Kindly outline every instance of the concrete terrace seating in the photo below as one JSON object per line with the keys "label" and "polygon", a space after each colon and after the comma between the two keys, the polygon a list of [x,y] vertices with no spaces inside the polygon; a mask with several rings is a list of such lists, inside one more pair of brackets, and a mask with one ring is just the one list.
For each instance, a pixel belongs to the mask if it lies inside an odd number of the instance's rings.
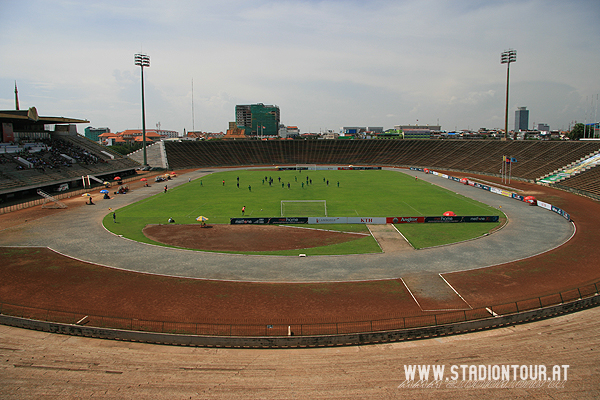
{"label": "concrete terrace seating", "polygon": [[[30,153],[22,149],[20,153],[10,154],[0,154],[0,190],[5,191],[23,187],[51,185],[55,182],[63,182],[70,179],[76,179],[86,175],[101,175],[133,169],[139,166],[137,162],[114,152],[84,137],[78,136],[65,136],[57,136],[51,140],[47,139],[43,142],[49,146],[49,150]],[[19,168],[13,157],[19,154],[34,164],[36,168]],[[65,154],[76,162],[72,163],[60,154]],[[110,153],[114,155],[114,159],[109,156],[104,153]]]}
{"label": "concrete terrace seating", "polygon": [[478,140],[372,140],[273,140],[269,141],[251,140],[227,141],[164,142],[170,169],[196,167],[251,165],[317,164],[415,166],[431,168],[460,170],[499,175],[503,155],[518,159],[512,166],[512,175],[522,179],[533,180],[562,167],[600,149],[600,143],[579,141],[566,142],[552,141],[500,141]]}
{"label": "concrete terrace seating", "polygon": [[[112,164],[110,168],[112,170],[132,168],[136,168],[140,165],[137,162],[91,140],[81,135],[74,136],[68,135],[70,136],[61,136],[62,139],[92,154],[104,162],[110,164]],[[99,173],[107,168],[100,168],[95,172]],[[109,157],[106,153],[111,154],[114,158]]]}
{"label": "concrete terrace seating", "polygon": [[575,175],[562,181],[555,186],[567,189],[575,189],[576,192],[589,195],[595,199],[600,200],[600,165]]}

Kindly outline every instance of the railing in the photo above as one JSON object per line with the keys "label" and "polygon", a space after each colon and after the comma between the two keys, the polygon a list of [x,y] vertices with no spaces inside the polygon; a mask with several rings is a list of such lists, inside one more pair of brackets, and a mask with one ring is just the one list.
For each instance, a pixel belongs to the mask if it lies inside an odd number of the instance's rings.
{"label": "railing", "polygon": [[284,336],[292,335],[298,336],[333,335],[400,330],[404,329],[432,327],[521,313],[558,305],[598,295],[599,281],[588,285],[548,295],[488,307],[439,313],[426,313],[407,315],[384,319],[349,321],[330,321],[303,323],[295,321],[278,321],[272,324],[243,322],[239,323],[220,323],[213,321],[165,321],[145,319],[149,316],[114,316],[100,315],[77,309],[65,310],[51,309],[5,303],[0,303],[0,314],[36,320],[94,327],[160,333],[212,336],[229,336],[233,337]]}

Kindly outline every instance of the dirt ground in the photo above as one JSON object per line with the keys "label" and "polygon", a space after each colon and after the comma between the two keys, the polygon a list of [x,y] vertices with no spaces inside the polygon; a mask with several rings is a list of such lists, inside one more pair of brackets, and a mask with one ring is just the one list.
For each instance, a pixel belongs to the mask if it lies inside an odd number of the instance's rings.
{"label": "dirt ground", "polygon": [[142,230],[145,236],[159,243],[180,247],[213,251],[236,251],[240,252],[259,251],[268,251],[302,249],[340,243],[363,238],[362,234],[335,232],[323,230],[297,227],[268,225],[232,225],[220,224],[203,227],[197,224],[189,225],[180,225],[176,224],[162,225],[148,225]]}
{"label": "dirt ground", "polygon": [[[549,252],[523,260],[476,270],[444,274],[444,278],[473,306],[481,306],[492,304],[500,304],[511,299],[524,299],[536,296],[545,296],[556,292],[594,283],[600,281],[600,272],[597,267],[600,263],[600,254],[597,250],[597,245],[600,241],[600,203],[588,198],[548,187],[513,180],[508,186],[523,191],[519,193],[524,196],[533,195],[538,199],[552,204],[561,208],[569,213],[576,226],[576,234],[569,242]],[[500,178],[481,176],[477,178],[498,185],[502,184]],[[474,175],[449,172],[447,174],[459,177],[468,177]]]}
{"label": "dirt ground", "polygon": [[[59,255],[47,249],[1,248],[0,255],[3,261],[0,270],[0,302],[26,306],[118,317],[139,318],[161,321],[175,321],[239,323],[321,323],[374,320],[422,313],[400,280],[306,284],[284,284],[229,282],[164,277],[117,270],[90,264]],[[600,204],[587,198],[532,184],[513,181],[511,186],[565,209],[577,223],[577,234],[570,242],[548,253],[527,259],[483,269],[447,274],[443,276],[472,307],[482,307],[554,293],[598,281],[600,260],[597,245],[600,241]],[[0,227],[47,215],[48,210],[28,209],[0,216]],[[68,207],[84,206],[85,198],[72,198]],[[295,228],[267,227],[279,231],[305,231]],[[202,234],[217,232],[217,227],[201,230]],[[482,180],[499,183],[498,179],[481,176]],[[247,238],[237,237],[230,242],[246,242]],[[159,230],[173,229],[172,225],[164,225]],[[141,182],[129,184],[133,188]],[[452,176],[462,175],[451,171]]]}

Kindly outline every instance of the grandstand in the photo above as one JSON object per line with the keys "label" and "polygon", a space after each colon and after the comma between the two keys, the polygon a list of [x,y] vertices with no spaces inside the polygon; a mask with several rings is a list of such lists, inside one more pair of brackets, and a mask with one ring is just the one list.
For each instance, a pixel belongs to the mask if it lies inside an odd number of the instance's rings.
{"label": "grandstand", "polygon": [[564,180],[559,183],[551,185],[556,187],[593,198],[596,200],[600,200],[600,165],[573,176]]}
{"label": "grandstand", "polygon": [[481,140],[473,141],[451,140],[396,140],[392,141],[370,140],[292,140],[290,141],[234,141],[168,142],[164,143],[169,169],[217,166],[297,164],[303,163],[321,164],[386,165],[390,166],[435,168],[492,175],[500,175],[502,156],[510,156],[518,161],[512,164],[512,176],[518,180],[533,181],[562,167],[600,150],[600,142],[566,141],[501,141]]}
{"label": "grandstand", "polygon": [[[135,168],[139,166],[137,162],[109,151],[103,147],[81,136],[58,136],[51,139],[44,139],[38,142],[44,146],[41,150],[34,152],[27,150],[22,144],[17,153],[0,153],[0,196],[6,199],[10,195],[21,195],[38,188],[51,190],[60,184],[67,183],[72,187],[82,186],[81,176],[93,175],[100,179],[111,180],[117,174],[126,176],[135,172]],[[28,166],[24,166],[18,158],[23,159],[28,162]]]}
{"label": "grandstand", "polygon": [[[597,345],[598,309],[519,327],[515,326],[491,332],[473,332],[467,337],[458,338],[446,337],[447,333],[432,325],[441,323],[437,316],[427,315],[429,319],[434,318],[429,328],[436,340],[421,340],[418,345],[398,342],[384,346],[376,345],[370,349],[346,350],[339,348],[332,350],[319,348],[312,352],[305,348],[296,353],[289,349],[284,358],[293,361],[265,367],[264,361],[250,371],[252,376],[257,376],[256,385],[262,388],[269,387],[270,379],[281,380],[279,376],[274,376],[272,371],[281,369],[293,379],[285,384],[298,386],[298,376],[303,377],[301,370],[307,370],[306,365],[319,369],[324,360],[336,359],[330,362],[336,366],[341,362],[351,371],[351,380],[372,386],[374,381],[384,397],[401,381],[397,368],[382,368],[381,365],[426,362],[430,359],[440,364],[456,363],[470,360],[481,365],[503,362],[520,362],[571,365],[576,372],[571,375],[575,377],[562,390],[554,392],[568,397],[579,398],[586,397],[586,390],[597,392],[597,375],[587,373],[593,370],[594,362],[581,360],[595,360]],[[194,167],[265,165],[331,164],[421,166],[445,170],[450,169],[497,176],[503,154],[519,160],[512,164],[513,176],[524,181],[533,181],[560,168],[597,151],[600,144],[577,142],[555,142],[429,141],[406,140],[390,141],[362,140],[350,141],[280,141],[262,142],[258,141],[165,143],[165,153],[171,169]],[[106,345],[83,337],[76,340],[75,345],[68,347],[68,353],[61,347],[55,348],[50,345],[57,343],[65,343],[63,339],[57,340],[46,333],[29,332],[25,334],[15,328],[4,327],[5,341],[10,344],[5,360],[6,370],[10,375],[6,382],[25,382],[30,385],[36,380],[45,383],[45,376],[52,383],[65,374],[76,376],[85,383],[76,387],[87,389],[100,378],[101,385],[97,385],[98,389],[106,390],[99,374],[91,375],[97,371],[104,371],[95,364],[89,369],[79,367],[79,359],[91,353],[110,354],[100,361],[111,366],[109,373],[115,376],[124,376],[122,385],[130,387],[130,353],[133,351],[144,367],[153,359],[152,371],[159,371],[159,380],[165,373],[165,355],[174,351],[147,347],[144,343],[131,344],[121,343]],[[569,292],[550,294],[544,298],[565,304],[564,293],[568,293],[571,300],[590,295],[597,297],[598,289],[597,283],[588,284],[583,291],[578,287],[574,289],[566,282],[569,278],[580,279],[580,274],[589,271],[596,275],[597,259],[593,258],[595,237],[588,235],[597,231],[594,209],[597,204],[587,199],[578,204],[577,200],[582,198],[566,193],[559,193],[560,200],[567,203],[577,222],[577,234],[571,244],[562,249],[564,261],[555,250],[549,255],[536,256],[534,261],[546,264],[539,268],[527,263],[533,260],[522,260],[514,263],[514,269],[506,271],[504,264],[495,272],[491,270],[477,274],[485,279],[496,274],[500,277],[497,288],[507,287],[505,279],[512,273],[515,280],[523,278],[521,271],[525,271],[552,279],[567,288]],[[197,349],[186,349],[190,342],[180,341],[186,346],[178,347],[176,360],[168,362],[175,366],[172,379],[182,379],[196,390],[198,383],[197,375],[207,376],[213,388],[214,375],[203,373],[209,370],[219,374],[216,378],[223,379],[224,373],[231,375],[230,391],[221,397],[226,398],[238,395],[240,386],[235,378],[249,363],[256,363],[258,353],[247,349],[222,351],[213,349],[203,352],[208,356],[214,354],[242,360],[241,365],[231,364],[231,360],[214,357],[210,360],[217,364],[226,362],[231,368],[206,368],[204,364],[197,366]],[[583,190],[598,190],[599,168],[593,168],[561,182],[565,186],[579,187]],[[366,331],[373,330],[373,322],[353,325],[344,320],[341,324],[333,323],[328,319],[322,330],[313,335],[324,335],[318,347],[333,346],[330,333],[324,333],[325,328],[335,329],[337,333],[356,326]],[[340,384],[337,369],[326,364],[334,373],[324,378],[325,384],[338,389],[332,397],[341,397],[342,391],[354,383],[349,381]],[[90,321],[87,313],[72,318],[76,326],[69,332],[80,335],[97,328],[82,326]],[[161,326],[162,332],[179,332],[172,322],[148,321],[141,323],[134,319],[144,332],[153,322],[155,326]],[[537,307],[546,304],[537,296],[533,305],[515,302],[514,307],[518,313],[529,307]],[[129,332],[134,320],[129,324],[123,323],[121,330],[115,330],[118,340],[123,340],[125,334]],[[260,353],[270,360],[281,359],[266,349],[261,349]],[[550,392],[541,388],[538,392],[528,391],[529,395],[541,397]],[[256,347],[274,346],[272,338],[267,338]],[[23,351],[26,355],[29,348],[36,348],[36,352],[29,354],[28,363],[23,363]],[[533,185],[517,181],[515,186],[530,190]],[[464,392],[447,392],[453,398],[464,398]],[[490,389],[494,392],[470,392],[482,397],[481,393],[497,395],[499,389]],[[273,325],[262,325],[258,334],[273,329]],[[47,384],[38,384],[39,392],[47,393]],[[381,370],[390,372],[386,382],[381,379]],[[105,249],[113,246],[107,246],[102,249],[102,256],[114,260],[115,256],[107,256]],[[371,365],[367,375],[358,366]],[[13,391],[22,389],[23,385],[10,384]],[[439,353],[451,353],[451,357],[439,359]],[[157,385],[156,393],[164,393],[164,386]],[[62,393],[72,390],[73,384],[67,388],[59,387]],[[495,352],[499,347],[504,350],[500,359]],[[462,288],[473,287],[472,282],[467,280]],[[302,330],[301,334],[285,340],[301,340]],[[199,308],[198,299],[194,298],[192,307]],[[140,339],[131,340],[160,342],[156,339]],[[211,287],[224,283],[216,281],[210,281]],[[292,309],[302,309],[297,305],[306,303],[295,302]],[[366,334],[352,334],[357,338],[366,338]],[[549,191],[545,195],[556,196],[557,191]],[[497,317],[495,308],[486,311]],[[206,174],[210,171],[195,171],[194,174]],[[220,301],[225,295],[220,291],[217,296]],[[196,324],[194,333],[198,337],[198,326],[203,324]],[[256,392],[248,392],[248,397],[256,397]],[[295,369],[299,365],[299,370],[285,370],[291,365]],[[6,229],[6,237],[12,236],[11,231]],[[486,295],[496,290],[482,290]],[[424,339],[429,336],[420,333],[418,337]],[[371,357],[371,362],[365,363],[365,357]],[[111,250],[120,257],[119,249]],[[236,342],[232,347],[245,347]],[[453,288],[458,287],[449,276]],[[215,310],[222,317],[222,308]],[[358,354],[358,357],[348,358],[350,354]],[[552,190],[544,187],[535,187],[541,190]],[[187,321],[180,326],[192,326]],[[224,393],[213,390],[211,396],[216,397],[214,393]],[[118,349],[107,353],[104,349]],[[452,318],[461,313],[454,313],[448,318]],[[361,380],[354,379],[360,372]],[[586,208],[591,204],[591,214]],[[159,284],[165,285],[161,276]],[[527,295],[527,290],[517,295]],[[107,284],[104,275],[102,285]],[[286,335],[283,329],[278,335]],[[560,349],[559,353],[548,350]],[[208,297],[203,291],[203,300]],[[58,229],[61,233],[70,231]],[[85,291],[84,296],[89,297],[89,293]],[[233,329],[229,326],[229,336]],[[226,383],[219,388],[227,388]],[[336,357],[323,357],[328,354]],[[173,304],[170,297],[168,305]],[[473,327],[472,331],[482,329]],[[361,303],[358,299],[351,302]],[[130,241],[121,241],[129,245]],[[308,337],[314,333],[305,333]],[[169,255],[169,262],[174,259]],[[338,332],[338,325],[343,330]],[[456,346],[461,346],[457,353]],[[592,356],[585,358],[586,353]],[[513,396],[513,391],[507,394]],[[203,372],[199,375],[196,370]],[[184,384],[177,383],[178,387]],[[34,343],[31,338],[36,338]]]}
{"label": "grandstand", "polygon": [[[33,108],[23,111],[0,111],[0,121],[2,128],[2,143],[0,143],[0,201],[4,202],[13,197],[18,198],[35,194],[38,188],[51,193],[58,185],[67,184],[72,188],[82,186],[82,176],[95,176],[101,180],[111,180],[115,175],[127,176],[135,173],[135,168],[139,166],[137,162],[121,155],[77,134],[74,124],[89,121],[60,117],[39,117],[37,111]],[[47,130],[46,126],[51,124],[55,126],[53,131]],[[64,123],[69,125],[58,125]]]}
{"label": "grandstand", "polygon": [[[205,141],[161,142],[148,146],[148,162],[152,167],[174,169],[248,165],[265,166],[304,164],[331,164],[374,165],[431,168],[499,176],[503,155],[518,160],[510,166],[513,179],[533,182],[563,167],[600,151],[600,141],[505,141],[481,140],[466,141],[460,140],[403,140],[387,141],[367,140],[302,140],[260,141],[256,140],[236,141]],[[117,174],[126,176],[134,173],[140,162],[141,151],[125,157],[80,135],[64,131],[44,132],[43,139],[31,139],[23,136],[18,144],[0,143],[0,195],[5,200],[7,195],[43,189],[49,191],[61,184],[68,183],[73,186],[81,186],[81,176],[92,175],[109,181]],[[598,184],[598,167],[552,185],[596,198],[600,195]],[[62,148],[64,156],[59,157],[60,165],[47,165],[58,160],[52,156],[52,149]],[[33,159],[29,167],[15,159],[21,154],[24,160]]]}
{"label": "grandstand", "polygon": [[[306,366],[334,372],[323,377],[322,396],[344,397],[357,382],[376,387],[383,396],[388,396],[401,380],[398,368],[381,368],[385,365],[434,361],[441,364],[456,363],[464,359],[487,365],[504,361],[572,364],[577,371],[568,386],[556,394],[582,398],[585,389],[597,391],[597,374],[592,373],[597,352],[597,310],[580,314],[524,327],[514,326],[505,331],[474,333],[467,339],[447,339],[442,332],[435,341],[421,341],[419,345],[395,343],[367,351],[343,350],[288,353],[282,358],[261,348],[264,359],[286,361],[273,366],[248,350],[208,351],[201,353],[214,364],[198,364],[198,350],[181,347],[175,352],[150,349],[143,344],[99,344],[79,337],[73,346],[52,347],[57,343],[64,344],[65,340],[34,332],[23,332],[3,326],[5,386],[8,394],[38,391],[47,396],[49,387],[56,393],[72,395],[74,390],[104,392],[115,387],[114,379],[124,388],[129,388],[139,374],[132,373],[130,358],[133,351],[137,370],[140,365],[154,373],[155,382],[165,382],[165,375],[179,386],[198,391],[198,376],[204,376],[203,387],[212,388],[211,396],[224,398],[239,396],[239,371],[249,371],[257,387],[266,388],[276,379],[301,391],[306,385]],[[600,150],[599,142],[578,142],[423,140],[321,140],[250,141],[167,142],[155,144],[156,158],[148,157],[152,166],[173,169],[252,165],[263,166],[313,164],[411,166],[460,171],[477,174],[498,175],[503,155],[518,159],[511,165],[514,179],[532,182]],[[15,129],[19,140],[0,143],[0,195],[29,192],[66,182],[81,185],[81,175],[93,175],[108,179],[133,173],[139,164],[129,157],[124,157],[72,132],[35,130],[25,132]],[[573,202],[574,195],[563,193],[578,223],[579,236],[569,248],[563,249],[564,265],[556,251],[540,261],[548,263],[541,268],[519,261],[512,272],[528,269],[539,276],[553,276],[569,290],[570,298],[582,298],[582,291],[569,286],[583,271],[597,271],[594,253],[594,229],[594,213],[589,214]],[[595,167],[563,180],[556,186],[600,199],[600,167]],[[25,227],[5,228],[6,240],[28,235],[28,229],[43,229],[54,225],[31,224]],[[79,232],[71,229],[58,213],[54,221],[64,224],[51,234],[65,235],[67,243]],[[358,332],[372,330],[374,325],[351,324],[344,320],[339,326],[343,328],[359,326]],[[154,321],[163,331],[171,332],[173,324]],[[161,361],[149,369],[146,363],[157,353]],[[87,313],[73,318],[77,325],[89,320]],[[55,385],[56,382],[71,382],[73,377],[81,381],[80,385]],[[586,285],[588,295],[598,292],[598,285]],[[563,303],[563,292],[546,296]],[[464,393],[445,391],[444,396],[465,397]],[[118,258],[118,249],[112,250],[117,256],[107,256],[103,247],[102,254],[108,260]],[[148,378],[138,384],[148,394]],[[338,326],[329,316],[324,327]],[[231,382],[215,387],[215,379]],[[494,352],[500,347],[504,354],[499,359]],[[49,274],[61,270],[52,263]],[[111,384],[106,384],[101,376],[111,376]],[[247,397],[259,397],[256,392],[246,391]],[[161,385],[154,393],[165,393],[165,386]],[[88,264],[81,264],[78,271],[90,269]],[[438,361],[440,352],[452,354]],[[533,392],[527,394],[543,396],[550,392]],[[339,374],[340,365],[351,373]],[[81,358],[92,367],[82,368]],[[173,360],[168,359],[167,353],[177,355]],[[502,280],[510,274],[501,270]],[[211,280],[212,287],[223,283]],[[165,369],[165,359],[173,368]],[[97,365],[110,365],[110,371]],[[441,323],[434,314],[435,325]],[[73,332],[86,328],[79,325]],[[227,296],[220,292],[217,299]],[[194,308],[199,308],[196,298]]]}

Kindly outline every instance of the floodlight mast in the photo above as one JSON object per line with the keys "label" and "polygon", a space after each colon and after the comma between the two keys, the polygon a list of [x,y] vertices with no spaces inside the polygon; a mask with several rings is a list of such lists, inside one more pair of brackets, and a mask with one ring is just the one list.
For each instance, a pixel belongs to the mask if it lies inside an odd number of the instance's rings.
{"label": "floodlight mast", "polygon": [[144,67],[150,67],[149,55],[139,53],[134,55],[134,61],[136,66],[140,66],[141,70],[141,90],[142,112],[142,124],[143,146],[143,164],[145,168],[149,164],[147,164],[146,141],[145,116],[144,91],[144,78],[143,71]]}
{"label": "floodlight mast", "polygon": [[505,116],[505,131],[504,140],[507,140],[508,128],[508,120],[509,98],[509,77],[510,63],[516,62],[516,50],[512,49],[508,49],[501,53],[501,64],[507,64],[507,72],[506,93]]}

